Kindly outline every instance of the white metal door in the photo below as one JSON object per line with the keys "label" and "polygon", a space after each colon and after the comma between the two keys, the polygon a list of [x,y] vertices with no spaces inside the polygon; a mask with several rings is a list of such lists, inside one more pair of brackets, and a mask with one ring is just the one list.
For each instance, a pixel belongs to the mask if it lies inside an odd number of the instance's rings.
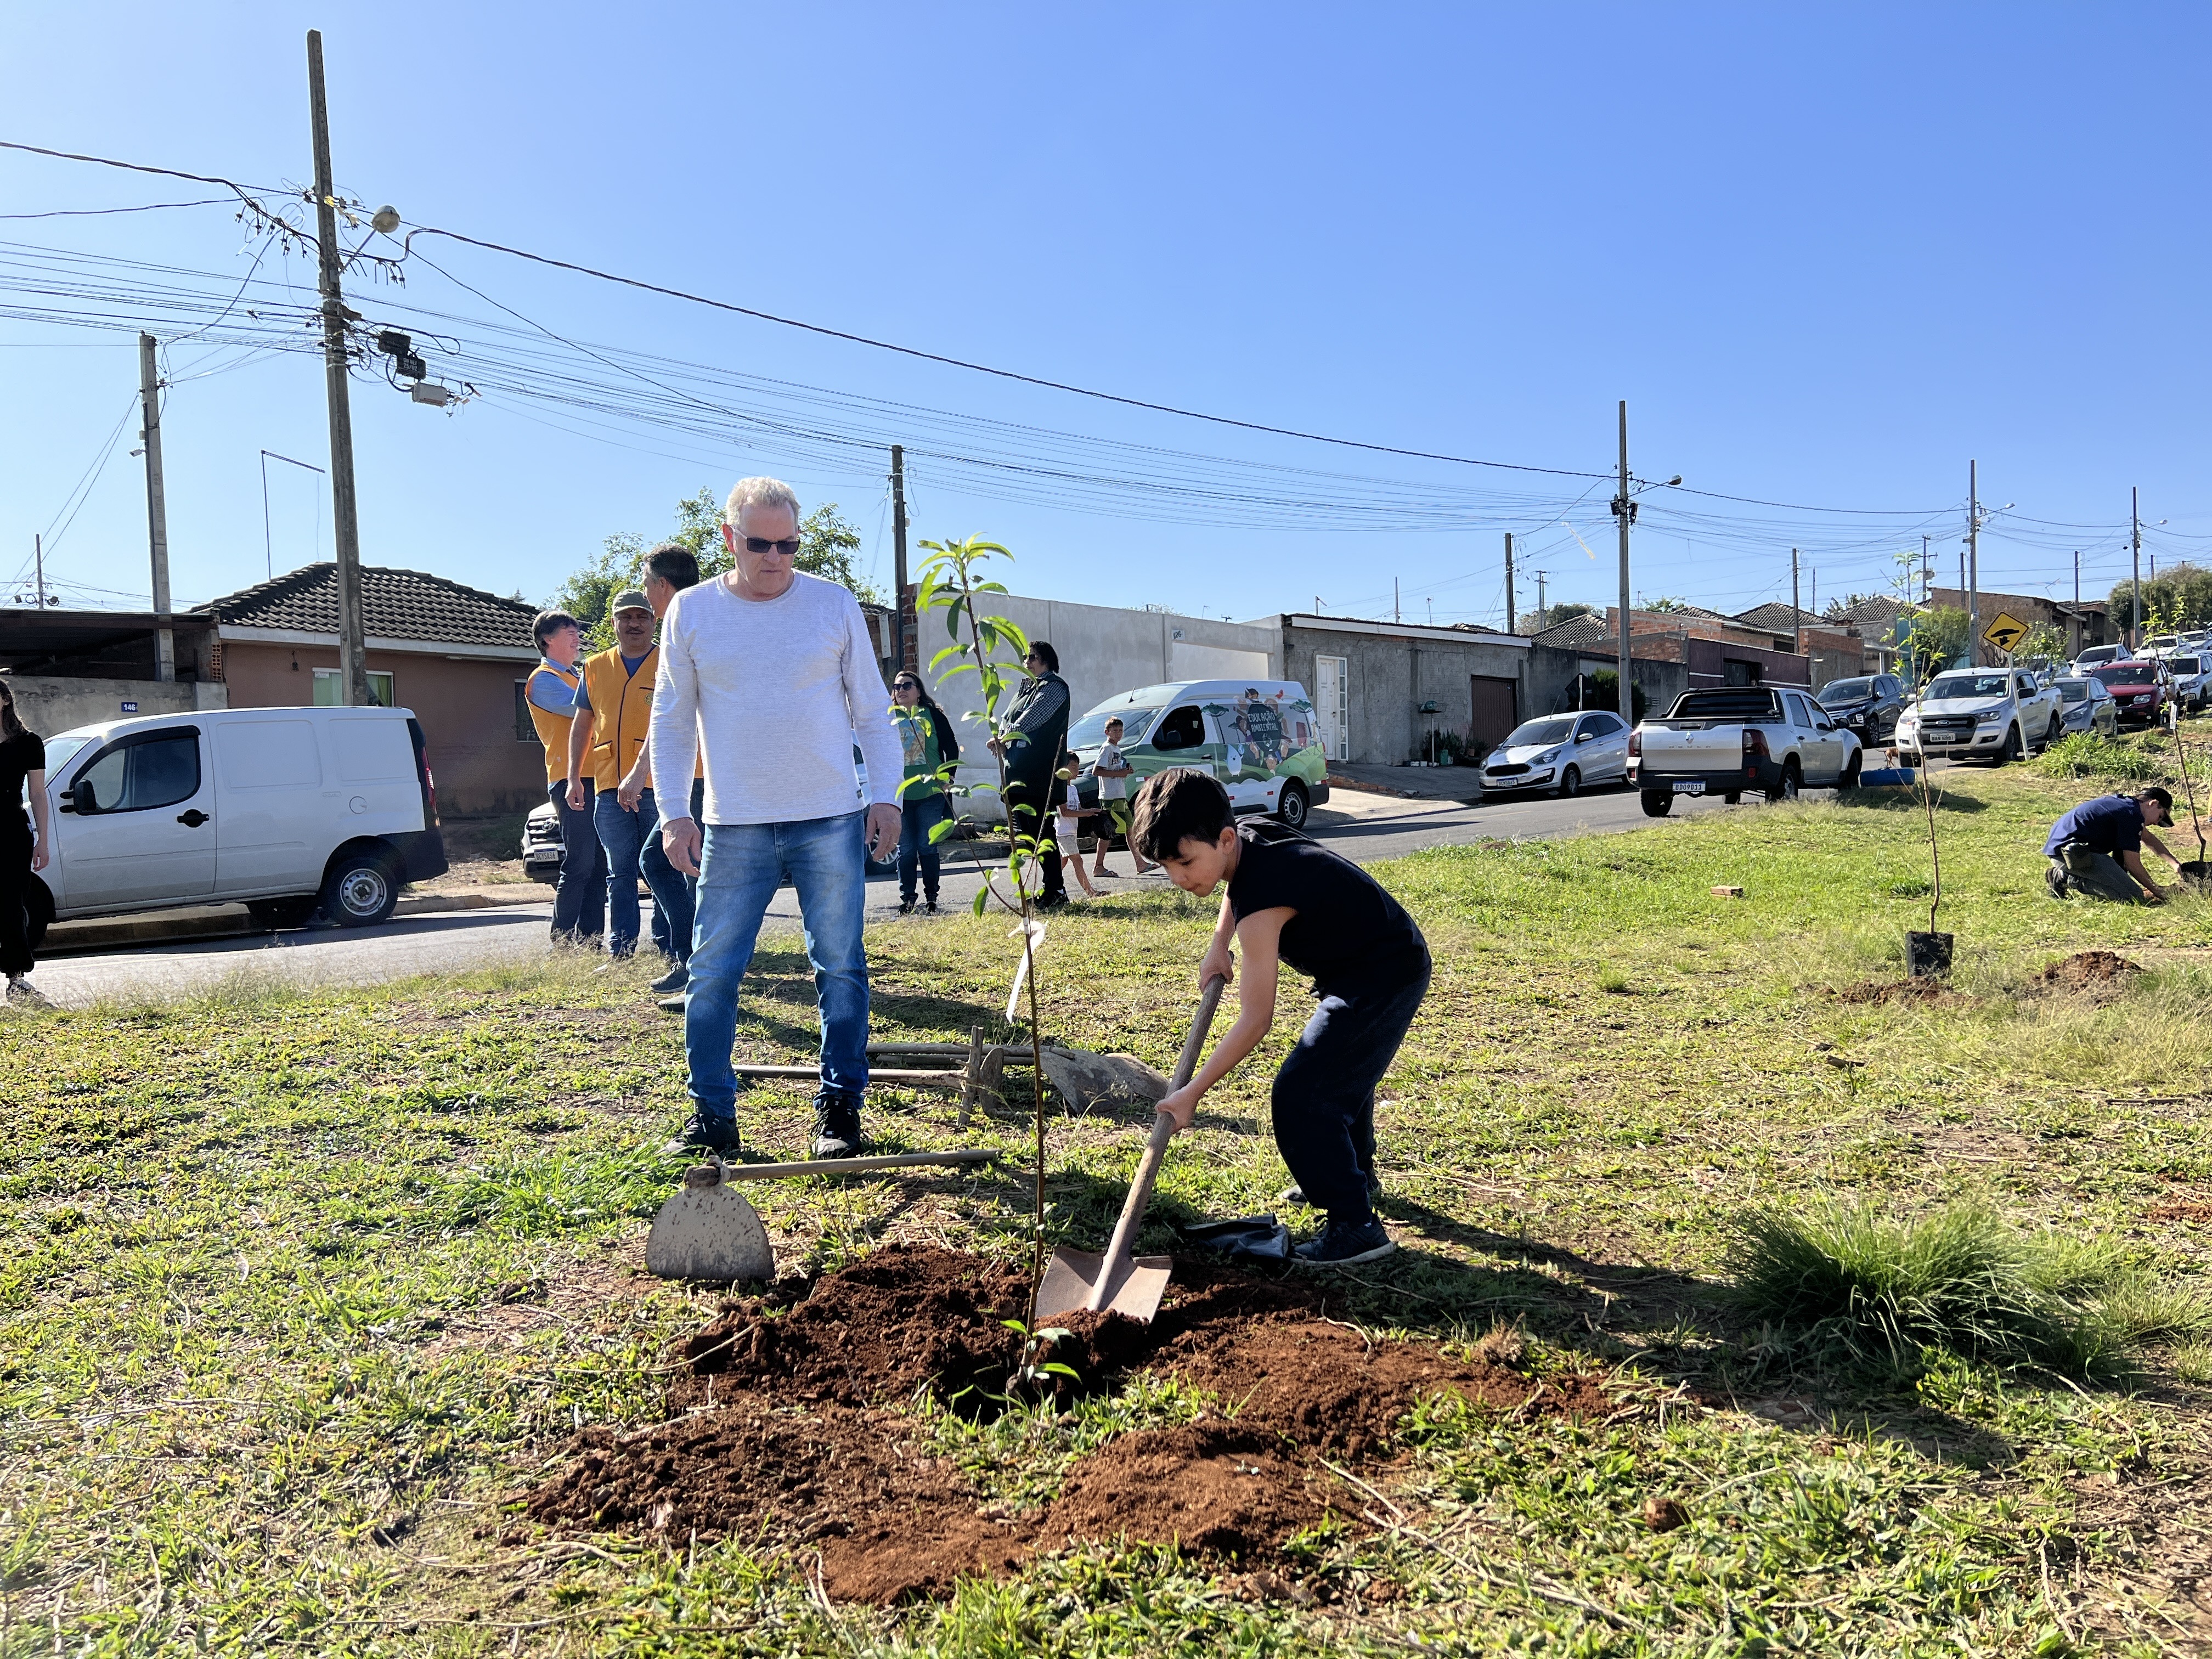
{"label": "white metal door", "polygon": [[1348,760],[1348,661],[1344,657],[1316,655],[1316,713],[1325,757],[1333,761]]}
{"label": "white metal door", "polygon": [[232,719],[216,726],[214,744],[223,807],[219,831],[216,890],[224,895],[312,891],[319,885],[329,852],[346,836],[347,799],[333,780],[328,791],[313,722],[291,711],[272,711],[268,718]]}
{"label": "white metal door", "polygon": [[72,771],[67,783],[76,790],[71,810],[54,817],[58,868],[49,874],[61,913],[139,904],[187,903],[207,897],[214,887],[216,848],[214,787],[199,728],[187,726],[138,732],[111,744]]}

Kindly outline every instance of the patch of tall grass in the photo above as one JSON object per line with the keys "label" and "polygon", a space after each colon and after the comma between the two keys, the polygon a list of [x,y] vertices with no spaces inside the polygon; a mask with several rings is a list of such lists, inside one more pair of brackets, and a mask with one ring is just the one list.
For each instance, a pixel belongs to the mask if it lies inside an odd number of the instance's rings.
{"label": "patch of tall grass", "polygon": [[2081,1377],[2109,1379],[2126,1374],[2144,1346],[2183,1340],[2212,1328],[2212,1307],[2200,1292],[2154,1282],[2112,1243],[2021,1232],[1981,1206],[1963,1204],[1903,1222],[1887,1218],[1870,1207],[1832,1206],[1752,1212],[1740,1219],[1729,1261],[1736,1298],[1749,1311],[1796,1334],[1809,1352],[1898,1363],[1933,1346],[2001,1364],[2035,1365]]}
{"label": "patch of tall grass", "polygon": [[2168,769],[2160,760],[2126,739],[2089,732],[2068,735],[2028,763],[2028,769],[2041,776],[2065,780],[2094,778],[2135,781],[2159,781],[2168,777]]}

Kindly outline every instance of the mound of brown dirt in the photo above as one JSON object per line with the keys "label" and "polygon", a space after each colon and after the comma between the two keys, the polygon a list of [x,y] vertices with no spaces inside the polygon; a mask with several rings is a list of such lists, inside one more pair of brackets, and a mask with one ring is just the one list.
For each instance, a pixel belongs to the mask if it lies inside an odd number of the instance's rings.
{"label": "mound of brown dirt", "polygon": [[2110,951],[2094,950],[2081,952],[2049,965],[2035,976],[2038,983],[2059,989],[2081,989],[2110,984],[2128,975],[2145,971],[2140,965]]}
{"label": "mound of brown dirt", "polygon": [[2212,1202],[2197,1201],[2172,1201],[2154,1206],[2145,1212],[2147,1218],[2163,1221],[2175,1220],[2207,1223],[2212,1223]]}
{"label": "mound of brown dirt", "polygon": [[1452,1392],[1499,1412],[1550,1414],[1603,1411],[1605,1397],[1586,1377],[1534,1381],[1498,1364],[1449,1358],[1431,1344],[1376,1340],[1328,1318],[1326,1285],[1274,1280],[1200,1262],[1180,1263],[1166,1304],[1150,1327],[1114,1316],[1071,1316],[1055,1356],[1078,1371],[1068,1395],[1110,1389],[1139,1369],[1170,1372],[1222,1398],[1224,1415],[1121,1436],[1071,1466],[1055,1500],[1018,1522],[986,1510],[958,1469],[913,1444],[914,1420],[889,1409],[926,1388],[963,1411],[1003,1391],[1015,1338],[1000,1322],[1023,1309],[1021,1276],[980,1258],[926,1247],[895,1245],[821,1281],[800,1300],[792,1286],[732,1310],[678,1347],[690,1366],[671,1389],[675,1420],[627,1435],[592,1429],[578,1437],[568,1468],[526,1497],[528,1513],[541,1522],[687,1536],[737,1534],[820,1551],[824,1588],[840,1599],[880,1602],[946,1592],[960,1576],[1012,1571],[1032,1551],[1124,1536],[1247,1562],[1273,1559],[1285,1541],[1352,1497],[1318,1460],[1370,1462],[1388,1455],[1394,1425],[1422,1396]]}

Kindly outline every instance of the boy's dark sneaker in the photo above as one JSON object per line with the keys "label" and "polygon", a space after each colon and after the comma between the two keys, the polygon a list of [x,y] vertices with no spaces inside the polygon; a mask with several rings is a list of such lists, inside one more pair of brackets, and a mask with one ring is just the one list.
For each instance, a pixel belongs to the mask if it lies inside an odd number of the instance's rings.
{"label": "boy's dark sneaker", "polygon": [[687,963],[677,963],[671,966],[664,975],[652,981],[649,988],[657,993],[666,994],[682,991],[688,986],[689,974]]}
{"label": "boy's dark sneaker", "polygon": [[859,1101],[850,1095],[823,1093],[815,1103],[817,1133],[811,1146],[812,1156],[817,1159],[841,1158],[857,1156],[864,1143],[860,1121]]}
{"label": "boy's dark sneaker", "polygon": [[1293,1255],[1298,1261],[1310,1266],[1349,1266],[1376,1260],[1391,1253],[1395,1247],[1379,1220],[1371,1217],[1363,1223],[1351,1224],[1332,1218],[1321,1235],[1294,1248]]}
{"label": "boy's dark sneaker", "polygon": [[[1286,1206],[1310,1206],[1310,1202],[1305,1194],[1302,1186],[1294,1184],[1279,1194],[1279,1203]],[[1378,1175],[1371,1169],[1366,1172],[1368,1194],[1370,1202],[1380,1199],[1382,1194],[1382,1187]]]}
{"label": "boy's dark sneaker", "polygon": [[2063,900],[2069,896],[2069,886],[2067,876],[2055,862],[2046,867],[2046,884],[2052,896]]}
{"label": "boy's dark sneaker", "polygon": [[690,1152],[704,1152],[719,1153],[726,1158],[735,1157],[740,1151],[738,1133],[734,1121],[724,1126],[704,1123],[695,1114],[676,1137],[663,1147],[664,1155],[681,1156]]}
{"label": "boy's dark sneaker", "polygon": [[925,913],[933,915],[939,914],[939,907],[936,896],[933,896],[927,899],[924,907]]}
{"label": "boy's dark sneaker", "polygon": [[897,908],[897,913],[902,915],[913,914],[916,907],[915,901],[910,897],[900,899]]}

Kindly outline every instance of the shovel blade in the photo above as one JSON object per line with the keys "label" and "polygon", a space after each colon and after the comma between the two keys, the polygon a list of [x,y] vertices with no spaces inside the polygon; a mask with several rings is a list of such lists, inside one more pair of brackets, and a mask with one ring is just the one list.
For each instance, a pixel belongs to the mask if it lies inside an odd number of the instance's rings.
{"label": "shovel blade", "polygon": [[654,1218],[647,1242],[646,1260],[648,1271],[661,1278],[726,1282],[769,1279],[775,1276],[773,1251],[764,1227],[754,1207],[727,1186],[685,1187],[665,1203]]}
{"label": "shovel blade", "polygon": [[[1094,1293],[1109,1269],[1104,1254],[1063,1248],[1056,1249],[1048,1265],[1036,1304],[1039,1319],[1084,1310],[1093,1306]],[[1157,1314],[1171,1277],[1173,1261],[1165,1255],[1126,1259],[1117,1264],[1105,1297],[1096,1299],[1098,1310],[1115,1313],[1148,1324]]]}

